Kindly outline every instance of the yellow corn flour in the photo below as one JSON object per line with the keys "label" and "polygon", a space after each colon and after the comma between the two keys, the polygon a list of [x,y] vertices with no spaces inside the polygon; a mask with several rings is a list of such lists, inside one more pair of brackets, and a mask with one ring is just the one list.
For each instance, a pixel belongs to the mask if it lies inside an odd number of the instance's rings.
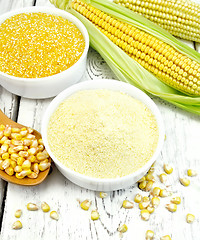
{"label": "yellow corn flour", "polygon": [[151,112],[143,103],[124,93],[102,89],[97,90],[86,90],[80,91],[72,95],[61,103],[51,117],[48,126],[48,140],[51,150],[58,160],[67,167],[79,173],[89,176],[99,178],[115,178],[124,176],[133,173],[145,165],[152,156],[156,148],[158,141],[158,128],[156,120],[154,116]]}

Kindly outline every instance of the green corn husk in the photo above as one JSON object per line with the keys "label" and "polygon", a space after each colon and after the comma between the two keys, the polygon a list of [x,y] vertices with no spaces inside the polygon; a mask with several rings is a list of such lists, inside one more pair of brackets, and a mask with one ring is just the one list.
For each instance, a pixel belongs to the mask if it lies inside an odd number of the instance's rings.
{"label": "green corn husk", "polygon": [[[150,93],[163,99],[187,111],[200,115],[200,97],[189,96],[170,87],[158,79],[151,73],[130,57],[121,49],[110,40],[102,33],[86,18],[70,7],[70,0],[50,0],[55,6],[69,12],[75,16],[84,24],[88,31],[90,38],[90,45],[99,52],[118,78],[120,80],[131,84],[148,93]],[[118,19],[142,30],[154,36],[167,43],[185,55],[199,63],[200,63],[200,54],[186,45],[179,41],[166,31],[143,17],[121,6],[115,4],[106,0],[85,0],[85,2]]]}

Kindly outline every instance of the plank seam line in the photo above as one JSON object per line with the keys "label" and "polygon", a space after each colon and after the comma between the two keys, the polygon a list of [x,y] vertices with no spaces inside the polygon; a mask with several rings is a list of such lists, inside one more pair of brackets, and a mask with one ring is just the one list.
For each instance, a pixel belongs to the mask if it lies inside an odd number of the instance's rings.
{"label": "plank seam line", "polygon": [[17,96],[16,103],[16,109],[13,105],[12,103],[12,108],[14,109],[13,113],[13,117],[12,120],[16,122],[18,121],[18,117],[20,104],[21,98],[20,96]]}
{"label": "plank seam line", "polygon": [[4,191],[2,203],[1,207],[2,211],[0,217],[0,234],[2,229],[3,218],[5,207],[5,205],[7,194],[8,183],[6,182],[5,186],[5,190]]}
{"label": "plank seam line", "polygon": [[33,6],[36,6],[36,1],[38,0],[34,0],[33,2]]}

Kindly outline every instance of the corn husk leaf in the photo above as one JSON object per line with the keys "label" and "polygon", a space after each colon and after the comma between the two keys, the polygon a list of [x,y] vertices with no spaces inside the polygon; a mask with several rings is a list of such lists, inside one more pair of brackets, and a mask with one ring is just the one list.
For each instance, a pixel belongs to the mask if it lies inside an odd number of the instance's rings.
{"label": "corn husk leaf", "polygon": [[[130,83],[144,91],[150,93],[167,101],[187,111],[200,115],[200,97],[189,96],[170,87],[157,78],[151,73],[145,69],[138,63],[130,57],[121,49],[111,41],[102,33],[87,19],[76,11],[70,8],[70,1],[66,0],[50,0],[53,4],[59,8],[69,12],[78,18],[84,24],[88,31],[90,38],[90,45],[97,50],[107,63],[118,78],[119,80]],[[86,0],[84,1],[118,19],[141,29],[167,43],[192,59],[200,63],[200,54],[188,46],[178,40],[166,31],[151,22],[145,18],[121,6],[106,0]]]}

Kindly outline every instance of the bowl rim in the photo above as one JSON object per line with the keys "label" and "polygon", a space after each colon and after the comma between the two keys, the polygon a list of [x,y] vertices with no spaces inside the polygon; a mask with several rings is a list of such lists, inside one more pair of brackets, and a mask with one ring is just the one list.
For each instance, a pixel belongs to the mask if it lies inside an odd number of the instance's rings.
{"label": "bowl rim", "polygon": [[0,16],[0,25],[7,19],[15,15],[22,13],[39,13],[37,12],[45,13],[56,16],[60,16],[67,19],[68,20],[74,24],[81,32],[84,38],[85,42],[85,47],[83,52],[81,56],[76,63],[75,62],[72,66],[65,70],[59,73],[52,75],[44,77],[38,78],[27,78],[17,77],[0,71],[0,75],[4,77],[9,78],[10,80],[26,82],[36,82],[43,81],[43,82],[47,81],[51,78],[59,77],[67,72],[70,72],[74,70],[81,61],[83,61],[86,56],[89,49],[89,35],[87,30],[83,23],[77,18],[70,13],[53,7],[35,6],[29,6],[31,7],[26,7],[13,10],[10,11],[5,13]]}
{"label": "bowl rim", "polygon": [[[157,106],[151,98],[145,93],[139,89],[134,86],[127,83],[116,80],[110,79],[104,79],[100,80],[94,80],[81,82],[73,85],[63,91],[54,98],[50,103],[45,112],[43,116],[41,127],[41,132],[45,147],[50,156],[55,163],[57,165],[64,171],[75,176],[76,177],[83,180],[98,184],[110,184],[115,183],[121,181],[126,181],[138,176],[140,176],[144,173],[147,168],[148,170],[156,160],[161,151],[162,147],[164,143],[165,136],[164,123],[160,112]],[[158,143],[155,151],[153,155],[146,164],[136,171],[130,174],[126,175],[122,177],[110,178],[97,178],[88,176],[77,172],[67,167],[58,160],[52,152],[49,146],[47,138],[47,129],[50,117],[57,107],[66,99],[76,92],[88,89],[107,89],[113,91],[118,91],[123,92],[131,96],[123,89],[128,88],[135,93],[136,91],[140,97],[148,101],[151,107],[147,106],[152,112],[152,107],[154,111],[153,115],[155,116],[159,130],[159,134]],[[118,85],[120,90],[113,90],[110,88],[104,87],[100,88],[96,88],[95,85],[100,84],[106,84],[111,85]],[[86,87],[88,84],[88,88],[81,89],[82,87]]]}

